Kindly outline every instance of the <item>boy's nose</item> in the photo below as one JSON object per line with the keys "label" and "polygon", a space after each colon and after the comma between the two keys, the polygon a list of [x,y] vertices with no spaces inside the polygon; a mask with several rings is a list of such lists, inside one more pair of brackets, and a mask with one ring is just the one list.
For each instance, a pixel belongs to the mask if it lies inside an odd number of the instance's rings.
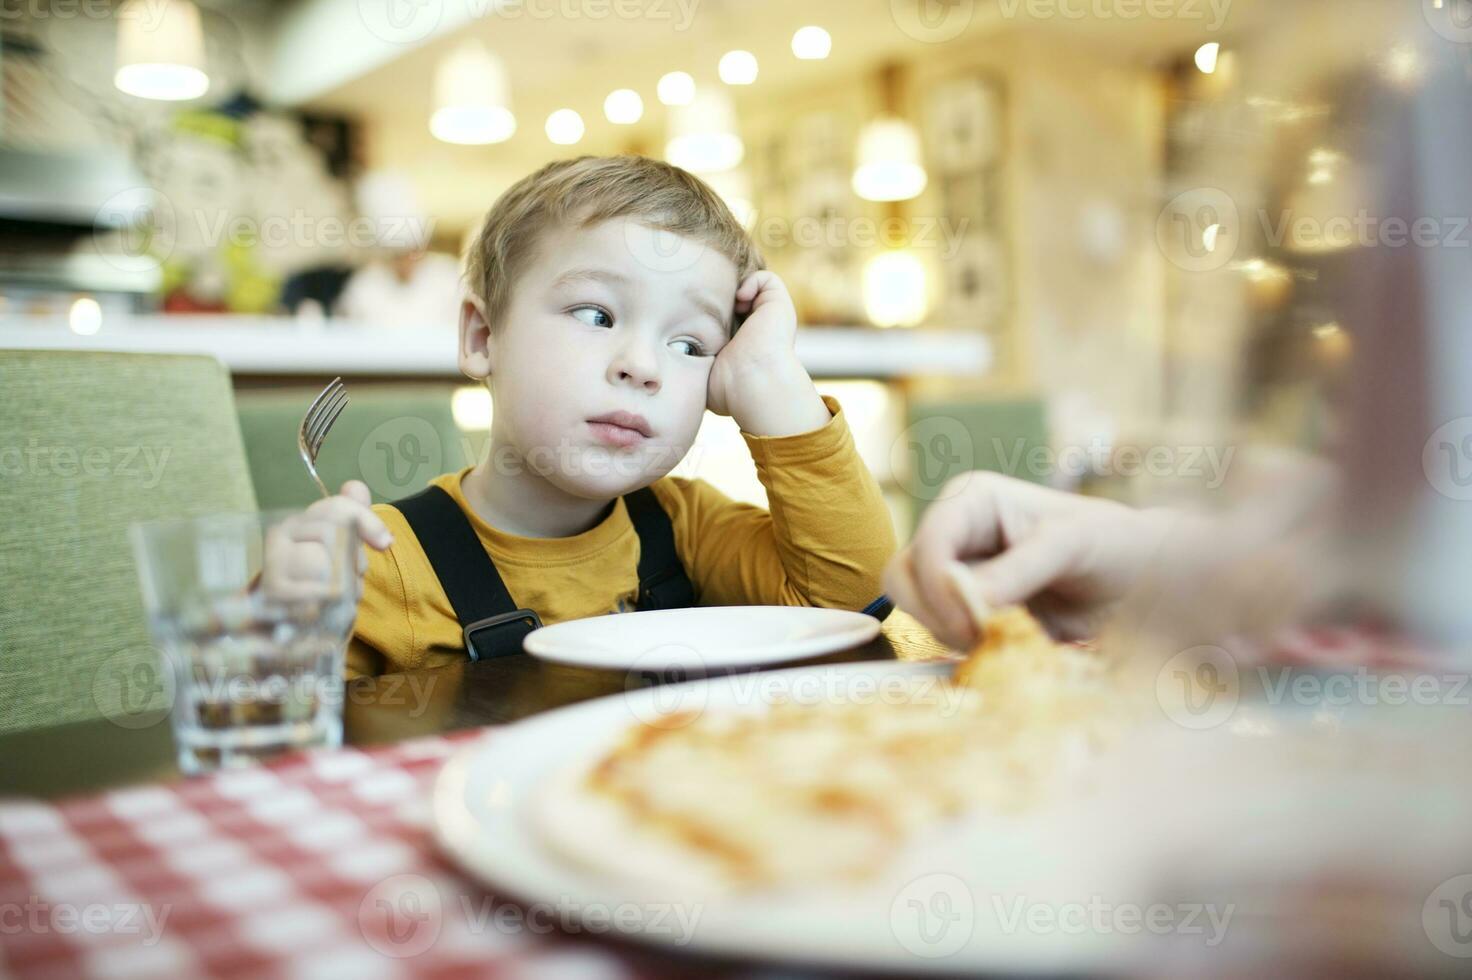
{"label": "boy's nose", "polygon": [[610,381],[617,384],[630,384],[641,388],[652,394],[660,390],[659,362],[657,353],[651,349],[649,345],[635,342],[624,345],[612,361],[609,369]]}

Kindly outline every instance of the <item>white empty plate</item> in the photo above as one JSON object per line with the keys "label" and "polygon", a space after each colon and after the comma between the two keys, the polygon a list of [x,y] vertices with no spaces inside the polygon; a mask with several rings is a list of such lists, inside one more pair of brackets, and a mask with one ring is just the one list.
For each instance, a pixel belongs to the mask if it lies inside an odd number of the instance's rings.
{"label": "white empty plate", "polygon": [[543,659],[568,665],[620,669],[704,671],[711,669],[779,663],[852,648],[872,640],[880,632],[880,622],[868,614],[823,608],[767,606],[730,606],[660,610],[607,615],[568,621],[536,630],[524,637],[525,652]]}

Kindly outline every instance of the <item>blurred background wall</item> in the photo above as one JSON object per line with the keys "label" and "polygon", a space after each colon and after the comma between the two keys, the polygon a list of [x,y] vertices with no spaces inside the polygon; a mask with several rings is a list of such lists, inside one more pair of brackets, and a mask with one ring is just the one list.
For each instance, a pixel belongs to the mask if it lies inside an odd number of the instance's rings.
{"label": "blurred background wall", "polygon": [[[550,160],[588,153],[642,153],[689,165],[725,197],[793,291],[805,329],[803,355],[826,391],[840,395],[903,531],[954,473],[980,466],[1067,488],[1139,501],[1215,494],[1255,448],[1331,449],[1344,421],[1334,396],[1372,324],[1339,287],[1361,258],[1394,255],[1393,247],[1323,232],[1369,207],[1368,177],[1383,172],[1384,126],[1416,98],[1432,65],[1465,63],[1464,0],[1432,5],[1219,0],[337,0],[30,0],[5,6],[0,36],[0,326],[7,343],[208,350],[229,364],[240,388],[283,388],[287,405],[327,377],[436,387],[451,383],[459,255],[488,207],[511,183]],[[762,496],[734,428],[713,418],[686,469],[747,500]],[[485,393],[462,388],[453,410],[472,460],[490,420]],[[182,70],[164,80],[133,69],[153,59]]]}

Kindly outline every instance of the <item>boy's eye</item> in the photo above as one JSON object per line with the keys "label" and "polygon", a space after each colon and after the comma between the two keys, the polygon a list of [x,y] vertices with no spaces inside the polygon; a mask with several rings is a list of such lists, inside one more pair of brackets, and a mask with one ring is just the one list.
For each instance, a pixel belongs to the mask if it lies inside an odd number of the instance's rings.
{"label": "boy's eye", "polygon": [[687,339],[682,339],[671,342],[671,347],[688,356],[697,357],[707,356],[703,346],[696,341]]}
{"label": "boy's eye", "polygon": [[[603,327],[612,326],[612,316],[608,312],[597,306],[586,305],[577,307],[570,311],[574,316],[591,326]],[[590,314],[594,318],[601,317],[601,320],[580,316],[578,314]]]}

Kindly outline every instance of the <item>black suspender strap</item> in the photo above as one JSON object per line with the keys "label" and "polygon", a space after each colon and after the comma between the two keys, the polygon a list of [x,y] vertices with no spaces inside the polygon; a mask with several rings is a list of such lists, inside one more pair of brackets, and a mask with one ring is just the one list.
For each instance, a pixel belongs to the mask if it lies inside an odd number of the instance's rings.
{"label": "black suspender strap", "polygon": [[472,661],[522,653],[522,638],[542,624],[536,612],[516,606],[493,563],[463,511],[446,491],[432,484],[422,492],[392,503],[403,513],[430,562],[462,626],[467,652]]}
{"label": "black suspender strap", "polygon": [[869,615],[883,622],[894,610],[894,604],[886,595],[882,594],[861,611],[864,615]]}
{"label": "black suspender strap", "polygon": [[[539,616],[530,609],[518,608],[466,515],[447,492],[434,484],[417,494],[392,503],[407,520],[431,564],[463,629],[467,651],[472,661],[521,653],[524,635],[542,626]],[[694,589],[677,554],[671,522],[652,490],[646,487],[623,497],[640,542],[638,610],[685,608],[695,605]]]}
{"label": "black suspender strap", "polygon": [[696,605],[694,590],[676,551],[672,524],[652,490],[646,487],[624,496],[630,517],[640,541],[638,572],[640,583],[637,609],[642,610],[685,608]]}

